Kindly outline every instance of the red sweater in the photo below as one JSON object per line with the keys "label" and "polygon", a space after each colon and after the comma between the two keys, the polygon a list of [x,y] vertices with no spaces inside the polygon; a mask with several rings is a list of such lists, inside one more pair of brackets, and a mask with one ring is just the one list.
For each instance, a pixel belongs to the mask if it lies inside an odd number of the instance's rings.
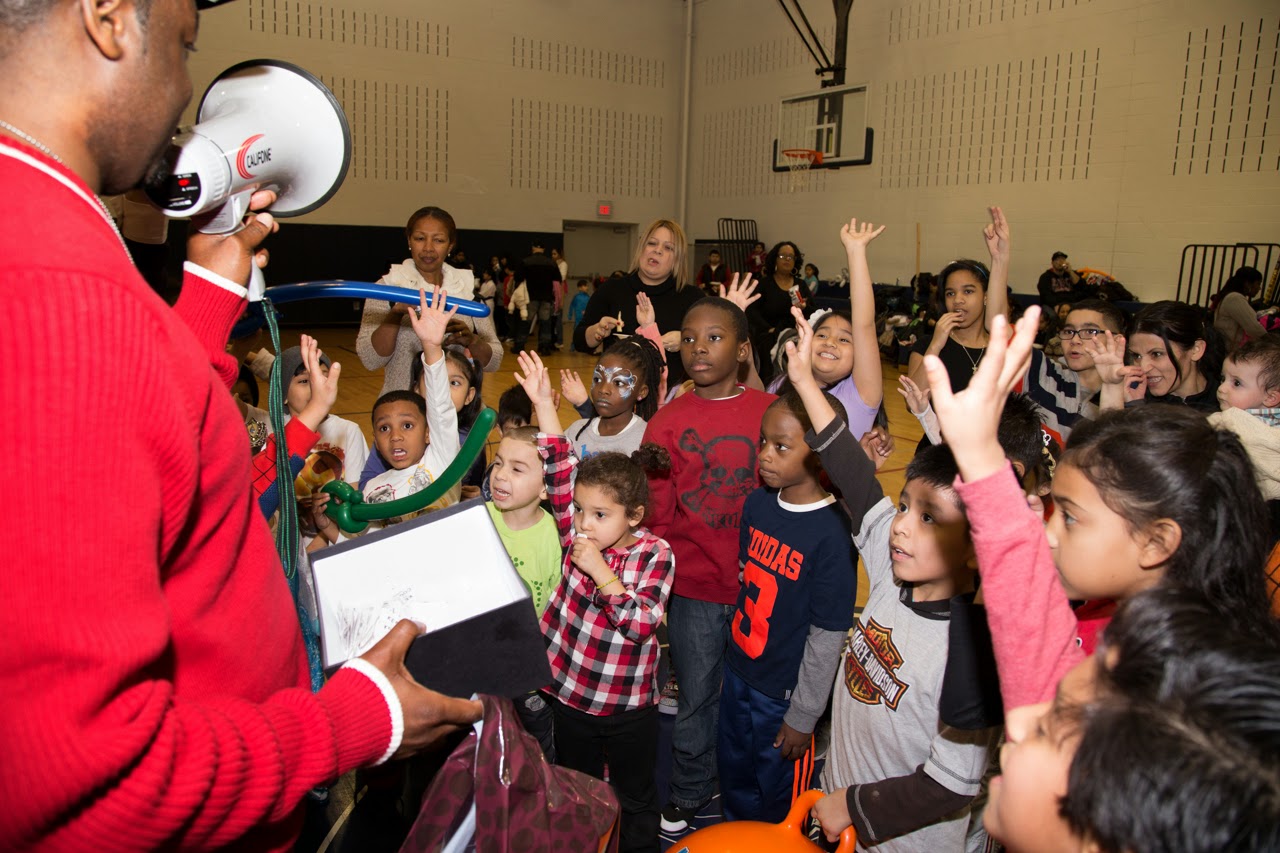
{"label": "red sweater", "polygon": [[739,588],[739,531],[742,508],[747,496],[758,487],[757,452],[762,416],[775,396],[746,387],[738,396],[721,400],[706,400],[689,392],[660,409],[648,423],[643,440],[665,446],[672,458],[672,471],[667,475],[650,477],[650,505],[645,524],[657,537],[668,540],[676,559],[676,570],[672,593],[694,599],[730,605],[736,604]]}
{"label": "red sweater", "polygon": [[[300,824],[299,802],[307,790],[383,755],[392,739],[390,712],[378,686],[355,670],[341,670],[319,694],[311,694],[297,616],[266,524],[252,499],[249,439],[227,390],[236,366],[222,350],[244,294],[188,272],[176,312],[165,305],[136,272],[108,221],[78,177],[34,150],[0,141],[0,183],[9,202],[0,209],[0,433],[12,456],[6,567],[0,575],[0,763],[0,849],[131,850],[159,847],[209,848],[236,842],[239,849],[288,849]],[[103,467],[79,467],[98,458]]]}

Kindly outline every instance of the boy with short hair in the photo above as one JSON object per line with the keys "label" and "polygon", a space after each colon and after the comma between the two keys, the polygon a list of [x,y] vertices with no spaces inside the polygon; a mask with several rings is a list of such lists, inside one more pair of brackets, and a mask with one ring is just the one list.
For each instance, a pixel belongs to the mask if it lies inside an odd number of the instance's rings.
{"label": "boy with short hair", "polygon": [[884,851],[961,850],[982,840],[980,831],[971,831],[971,808],[999,736],[998,727],[963,732],[940,723],[939,706],[948,651],[951,598],[974,588],[975,554],[961,503],[953,485],[959,470],[946,446],[927,447],[912,460],[897,507],[883,495],[872,464],[822,394],[808,367],[813,336],[801,328],[799,341],[786,347],[796,369],[791,381],[806,406],[814,430],[805,437],[842,495],[857,532],[854,541],[864,561],[871,586],[867,602],[847,641],[834,690],[832,742],[820,785],[828,793],[813,810],[829,840],[853,823],[861,843]]}
{"label": "boy with short hair", "polygon": [[[442,289],[436,288],[430,306],[423,290],[418,311],[410,310],[408,316],[423,348],[421,358],[424,366],[422,387],[427,397],[410,390],[391,390],[377,399],[372,412],[374,445],[389,469],[366,482],[363,492],[365,503],[387,503],[417,493],[435,481],[457,455],[460,449],[457,415],[450,392],[447,363],[442,345],[447,325],[456,313],[456,309],[446,310]],[[457,503],[461,485],[455,484],[427,508],[393,518],[371,522],[367,530],[375,530]],[[325,497],[313,503],[313,516],[320,535],[313,546],[340,541],[343,537],[336,524],[324,516]]]}
{"label": "boy with short hair", "polygon": [[671,471],[649,477],[651,505],[644,525],[670,544],[679,566],[668,605],[670,652],[681,685],[672,741],[673,757],[669,803],[662,811],[661,826],[666,832],[682,832],[713,795],[715,786],[718,702],[731,617],[739,594],[737,563],[742,504],[757,485],[757,448],[761,418],[774,396],[738,384],[738,368],[751,357],[746,316],[738,305],[720,297],[706,297],[692,304],[682,320],[680,357],[695,388],[660,409],[647,424],[644,440],[665,448],[671,456]]}
{"label": "boy with short hair", "polygon": [[515,385],[502,393],[499,399],[496,420],[496,424],[502,435],[506,436],[508,432],[516,428],[531,425],[533,417],[533,407],[528,395],[522,387]]}
{"label": "boy with short hair", "polygon": [[[803,440],[812,427],[798,393],[790,391],[767,408],[760,429],[759,472],[765,485],[748,496],[742,515],[739,564],[743,570],[742,588],[734,612],[720,698],[718,753],[722,809],[725,820],[749,818],[774,823],[786,818],[795,792],[809,788],[815,724],[825,709],[856,596],[857,572],[848,517],[820,482],[822,466]],[[843,406],[828,394],[825,399],[843,417]]]}

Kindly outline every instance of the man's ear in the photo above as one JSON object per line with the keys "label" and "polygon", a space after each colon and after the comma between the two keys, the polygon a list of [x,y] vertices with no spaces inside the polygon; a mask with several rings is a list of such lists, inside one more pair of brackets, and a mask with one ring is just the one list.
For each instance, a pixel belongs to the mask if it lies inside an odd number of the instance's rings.
{"label": "man's ear", "polygon": [[1144,569],[1153,569],[1165,565],[1180,546],[1182,538],[1181,526],[1175,521],[1168,518],[1160,518],[1148,525],[1139,535],[1141,539],[1140,567]]}
{"label": "man's ear", "polygon": [[81,17],[87,34],[104,58],[113,61],[119,60],[124,54],[130,26],[140,29],[137,19],[137,10],[133,0],[80,0]]}

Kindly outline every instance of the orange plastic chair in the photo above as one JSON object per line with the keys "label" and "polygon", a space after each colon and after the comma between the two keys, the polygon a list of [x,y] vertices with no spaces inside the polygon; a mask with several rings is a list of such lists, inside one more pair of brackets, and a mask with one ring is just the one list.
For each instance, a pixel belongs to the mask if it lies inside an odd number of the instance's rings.
{"label": "orange plastic chair", "polygon": [[[680,839],[671,849],[675,853],[814,853],[820,849],[807,838],[804,831],[808,813],[824,795],[822,791],[808,790],[796,799],[784,821],[778,825],[755,821],[736,821],[717,824],[696,831]],[[837,853],[853,853],[856,842],[856,831],[851,825],[842,833]]]}

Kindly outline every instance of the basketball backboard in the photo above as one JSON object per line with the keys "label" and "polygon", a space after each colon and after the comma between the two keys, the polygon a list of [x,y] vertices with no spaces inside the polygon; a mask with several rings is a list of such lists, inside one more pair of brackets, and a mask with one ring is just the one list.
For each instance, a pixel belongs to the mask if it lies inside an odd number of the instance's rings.
{"label": "basketball backboard", "polygon": [[773,149],[773,172],[788,171],[788,162],[781,152],[790,149],[813,149],[822,153],[821,163],[814,163],[813,169],[869,164],[872,160],[873,132],[867,125],[868,84],[853,84],[784,97],[780,100],[778,130]]}

